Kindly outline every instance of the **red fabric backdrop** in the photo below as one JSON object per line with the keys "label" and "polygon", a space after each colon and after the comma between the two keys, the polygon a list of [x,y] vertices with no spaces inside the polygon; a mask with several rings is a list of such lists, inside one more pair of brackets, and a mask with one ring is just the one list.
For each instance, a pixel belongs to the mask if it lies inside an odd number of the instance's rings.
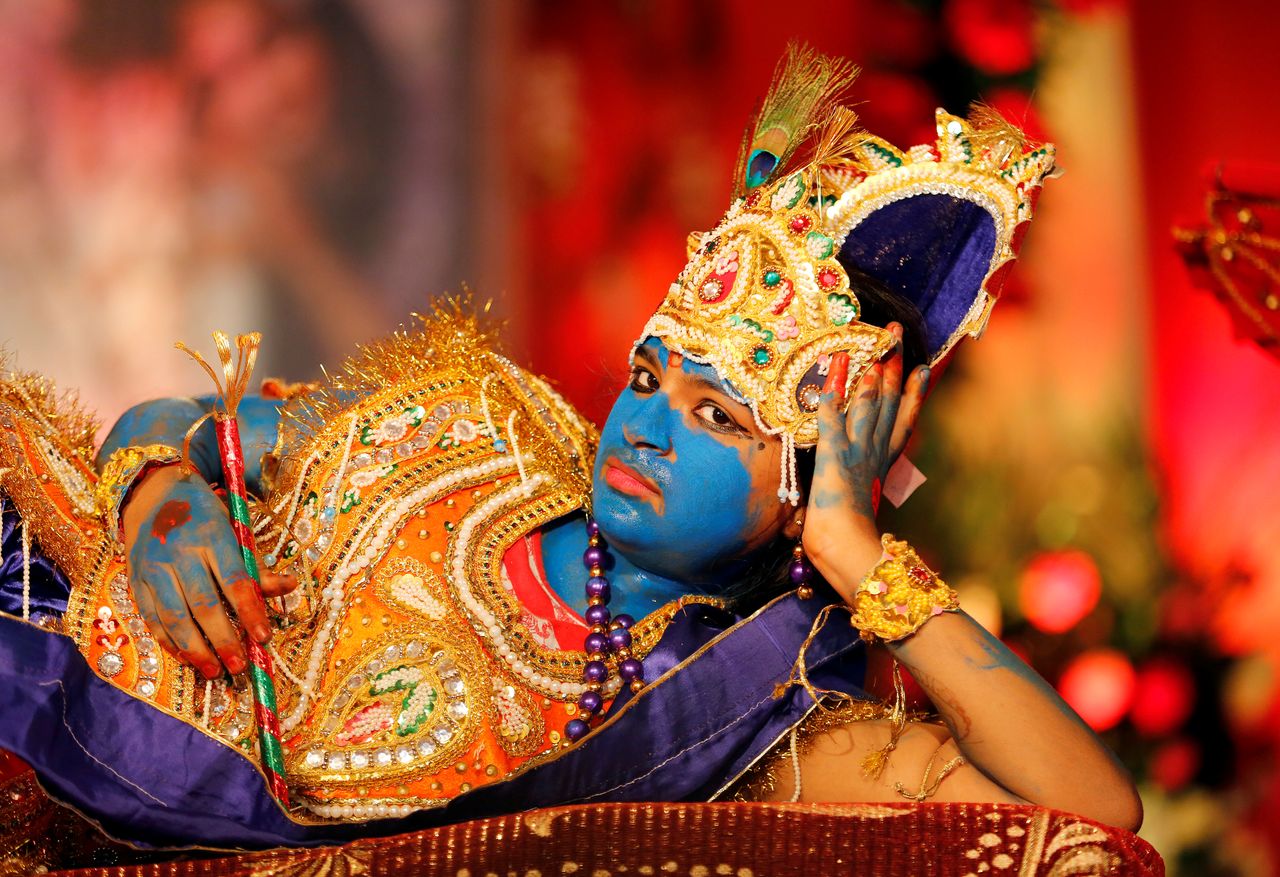
{"label": "red fabric backdrop", "polygon": [[[1151,298],[1150,420],[1154,448],[1164,482],[1165,516],[1170,549],[1192,580],[1176,594],[1169,611],[1203,627],[1229,652],[1267,651],[1274,667],[1277,647],[1274,631],[1280,620],[1280,559],[1274,549],[1280,518],[1280,457],[1275,440],[1280,431],[1280,363],[1250,343],[1236,340],[1226,311],[1209,294],[1193,288],[1170,243],[1170,228],[1178,217],[1198,217],[1205,187],[1203,169],[1221,160],[1280,163],[1280,117],[1276,113],[1280,68],[1275,55],[1280,12],[1269,0],[1243,0],[1230,4],[1137,0],[1132,5],[1135,68],[1139,114]],[[1266,781],[1257,821],[1269,831],[1273,850],[1280,850],[1280,828],[1264,815],[1280,805],[1280,786],[1273,772]],[[1270,717],[1253,728],[1236,728],[1239,739],[1274,745],[1280,732],[1273,700]]]}

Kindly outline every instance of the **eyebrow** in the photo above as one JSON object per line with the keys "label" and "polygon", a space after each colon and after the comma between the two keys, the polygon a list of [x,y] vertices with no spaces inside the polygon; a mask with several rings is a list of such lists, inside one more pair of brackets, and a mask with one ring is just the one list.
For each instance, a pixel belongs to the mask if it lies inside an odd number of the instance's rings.
{"label": "eyebrow", "polygon": [[702,375],[692,374],[685,373],[685,379],[706,390],[718,393],[731,401],[737,401],[734,397],[725,387],[722,382],[713,379]]}
{"label": "eyebrow", "polygon": [[[722,382],[703,375],[684,373],[685,379],[706,390],[713,391],[725,396],[733,401],[737,401],[732,394],[727,391]],[[663,368],[658,357],[649,347],[639,346],[635,348],[635,357],[644,359],[649,364],[659,368]]]}
{"label": "eyebrow", "polygon": [[636,346],[634,356],[645,360],[650,364],[661,368],[661,364],[652,350],[645,346]]}
{"label": "eyebrow", "polygon": [[[706,391],[717,393],[728,401],[739,405],[743,405],[740,399],[721,382],[704,375],[682,372],[685,379]],[[650,348],[638,345],[635,349],[635,356],[658,368],[663,368],[657,356]],[[751,423],[745,429],[754,434]]]}

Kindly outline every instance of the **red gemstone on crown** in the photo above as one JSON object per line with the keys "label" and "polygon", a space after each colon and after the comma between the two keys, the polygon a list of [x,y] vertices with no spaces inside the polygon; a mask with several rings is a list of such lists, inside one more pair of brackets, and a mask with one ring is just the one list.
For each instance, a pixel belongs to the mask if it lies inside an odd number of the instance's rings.
{"label": "red gemstone on crown", "polygon": [[825,268],[819,271],[817,278],[819,285],[824,289],[830,289],[835,287],[839,282],[839,276],[837,272],[830,268]]}
{"label": "red gemstone on crown", "polygon": [[790,221],[789,226],[790,230],[794,233],[800,234],[805,232],[811,227],[812,223],[811,219],[807,216],[802,215],[794,218]]}

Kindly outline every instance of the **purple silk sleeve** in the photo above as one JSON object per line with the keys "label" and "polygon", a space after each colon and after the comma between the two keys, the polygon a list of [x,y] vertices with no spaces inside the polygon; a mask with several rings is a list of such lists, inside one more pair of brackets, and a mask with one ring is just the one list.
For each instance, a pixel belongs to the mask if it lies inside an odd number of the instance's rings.
{"label": "purple silk sleeve", "polygon": [[[0,611],[18,617],[22,615],[23,593],[23,561],[21,516],[5,495],[0,491]],[[44,617],[59,617],[65,612],[70,591],[69,581],[57,567],[39,550],[39,546],[33,542],[30,547],[29,606],[31,620],[37,623]]]}
{"label": "purple silk sleeve", "polygon": [[[361,824],[303,825],[289,819],[269,795],[261,772],[238,751],[103,681],[90,670],[70,638],[0,615],[0,745],[32,763],[49,793],[92,817],[112,836],[141,846],[249,849],[283,845],[321,845],[553,804],[596,801],[679,800],[708,798],[760,756],[813,706],[807,694],[794,686],[775,699],[774,684],[786,678],[823,600],[800,601],[792,595],[778,599],[746,620],[697,606],[678,615],[645,664],[657,677],[641,694],[620,699],[606,723],[553,762],[459,797],[448,806],[400,819]],[[814,683],[860,695],[864,650],[847,624],[831,623],[808,650]]]}

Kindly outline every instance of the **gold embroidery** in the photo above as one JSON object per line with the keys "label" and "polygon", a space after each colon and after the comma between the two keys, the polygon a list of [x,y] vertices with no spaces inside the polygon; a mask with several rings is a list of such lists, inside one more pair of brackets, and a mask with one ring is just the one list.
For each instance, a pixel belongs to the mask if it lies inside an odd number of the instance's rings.
{"label": "gold embroidery", "polygon": [[273,853],[247,857],[246,865],[251,869],[247,872],[252,877],[356,877],[369,873],[373,857],[373,850],[352,846],[350,847],[325,849],[301,855]]}

